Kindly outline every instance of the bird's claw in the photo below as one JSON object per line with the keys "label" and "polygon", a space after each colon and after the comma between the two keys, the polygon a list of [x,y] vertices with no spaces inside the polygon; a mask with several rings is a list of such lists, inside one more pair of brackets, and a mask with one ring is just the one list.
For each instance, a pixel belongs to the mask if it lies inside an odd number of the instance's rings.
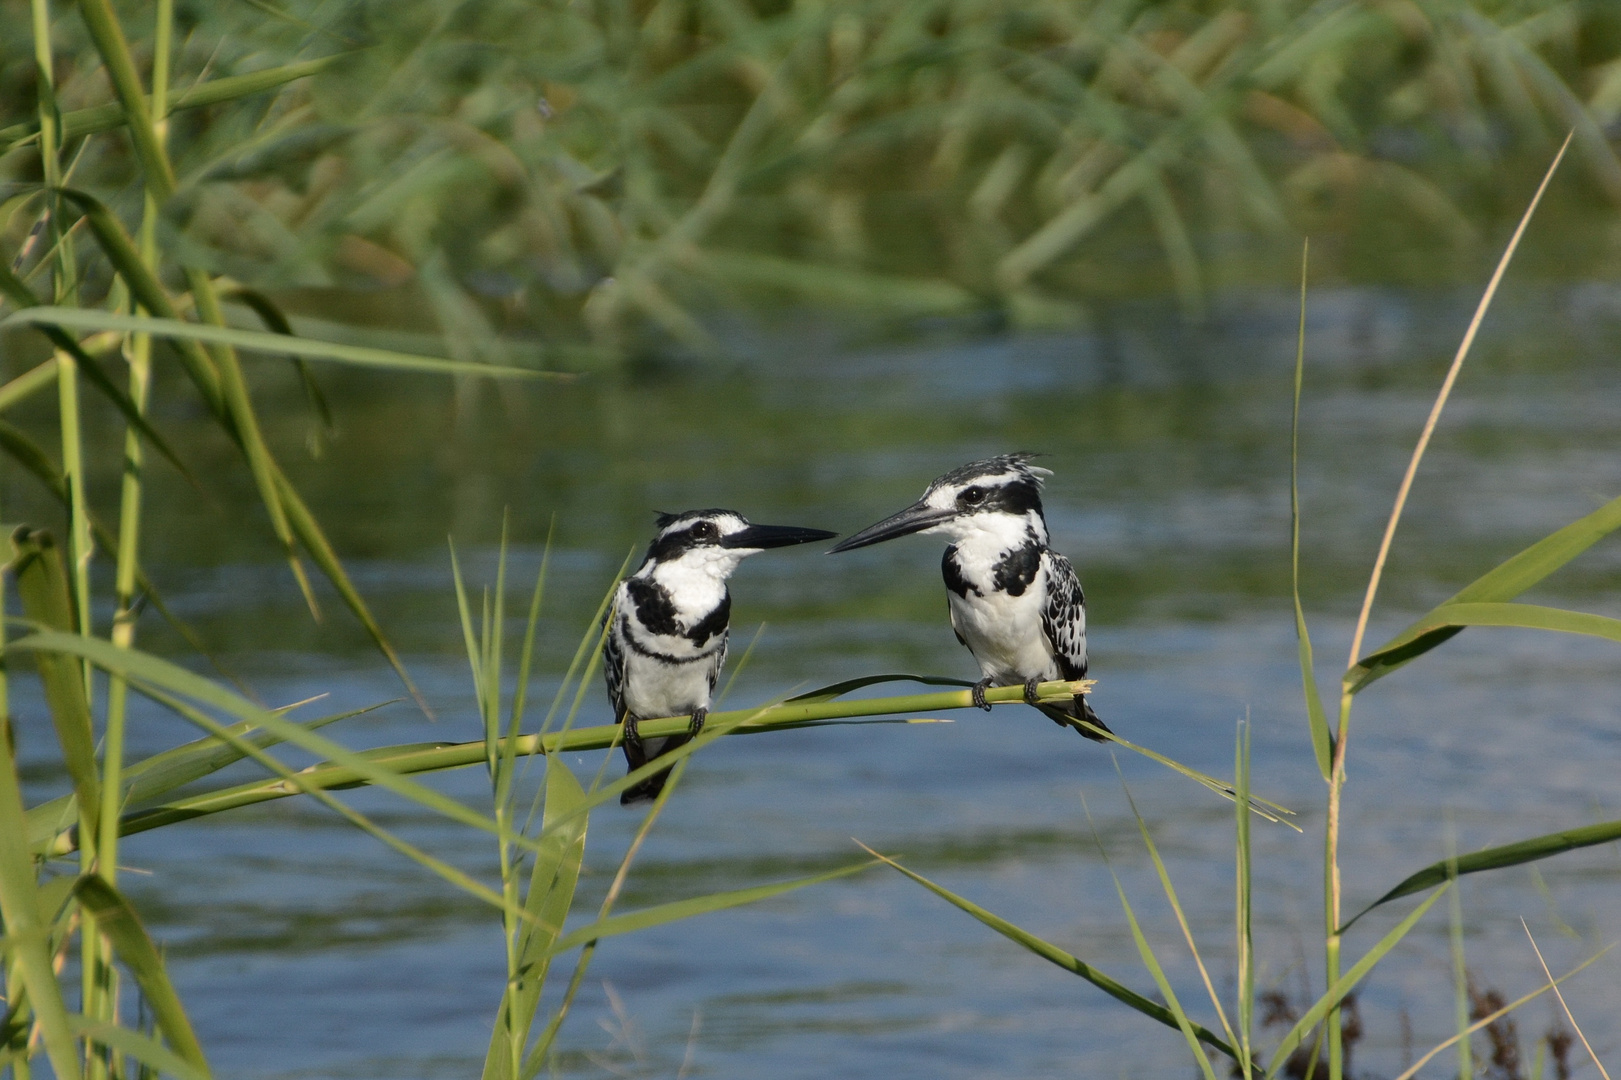
{"label": "bird's claw", "polygon": [[992,711],[992,705],[986,700],[985,693],[986,689],[990,687],[992,680],[987,677],[974,684],[971,690],[971,698],[973,705],[987,712]]}
{"label": "bird's claw", "polygon": [[639,720],[627,714],[623,722],[624,730],[623,743],[630,745],[638,745],[642,742],[639,730]]}
{"label": "bird's claw", "polygon": [[707,708],[700,708],[693,711],[690,718],[689,725],[689,735],[692,737],[697,737],[703,729],[707,716]]}
{"label": "bird's claw", "polygon": [[1041,703],[1037,690],[1042,680],[1035,678],[1025,680],[1023,691],[1025,703],[1033,706]]}

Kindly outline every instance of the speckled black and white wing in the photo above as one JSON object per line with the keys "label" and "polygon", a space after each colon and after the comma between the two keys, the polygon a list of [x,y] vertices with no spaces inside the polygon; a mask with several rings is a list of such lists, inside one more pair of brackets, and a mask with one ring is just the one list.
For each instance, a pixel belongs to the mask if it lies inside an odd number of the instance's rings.
{"label": "speckled black and white wing", "polygon": [[[1084,678],[1088,669],[1085,598],[1076,573],[1065,557],[1049,549],[1042,552],[1042,567],[1046,571],[1047,599],[1042,615],[1043,632],[1052,648],[1058,674],[1065,679]],[[1075,695],[1072,707],[1038,706],[1060,725],[1067,723],[1065,717],[1084,721],[1103,732],[1110,730],[1091,708],[1084,695]],[[1081,725],[1078,729],[1085,737],[1104,742],[1102,735]]]}
{"label": "speckled black and white wing", "polygon": [[1085,599],[1080,583],[1071,563],[1062,555],[1047,548],[1041,555],[1042,566],[1046,576],[1047,598],[1042,614],[1042,629],[1052,648],[1060,677],[1067,679],[1078,679],[1085,676],[1088,667]]}
{"label": "speckled black and white wing", "polygon": [[614,713],[615,723],[622,722],[624,715],[625,645],[620,640],[622,631],[618,621],[624,617],[621,613],[628,600],[625,586],[620,584],[615,603],[605,617],[605,621],[611,619],[616,621],[606,636],[603,647],[603,667],[606,689]]}
{"label": "speckled black and white wing", "polygon": [[708,681],[712,702],[714,692],[727,657],[729,641],[729,626],[720,631],[720,639],[712,657]]}

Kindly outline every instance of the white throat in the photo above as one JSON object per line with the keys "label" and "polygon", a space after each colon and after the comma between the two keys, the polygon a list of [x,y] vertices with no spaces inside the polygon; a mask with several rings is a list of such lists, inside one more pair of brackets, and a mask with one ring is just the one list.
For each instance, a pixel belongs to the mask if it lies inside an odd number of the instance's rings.
{"label": "white throat", "polygon": [[677,607],[691,611],[706,612],[714,607],[726,593],[726,581],[750,551],[706,546],[689,550],[678,559],[654,563],[640,571],[638,576],[648,576],[668,590]]}
{"label": "white throat", "polygon": [[1004,552],[1021,547],[1033,537],[1038,544],[1045,546],[1049,539],[1043,518],[1037,511],[1032,510],[1020,515],[1002,512],[977,513],[956,517],[926,532],[948,534],[962,554],[993,558]]}

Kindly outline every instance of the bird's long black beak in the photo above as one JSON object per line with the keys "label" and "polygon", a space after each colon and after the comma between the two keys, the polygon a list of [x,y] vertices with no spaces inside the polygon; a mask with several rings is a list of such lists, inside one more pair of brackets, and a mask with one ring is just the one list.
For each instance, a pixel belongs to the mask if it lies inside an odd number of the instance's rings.
{"label": "bird's long black beak", "polygon": [[748,528],[725,537],[720,542],[721,546],[728,548],[761,550],[795,545],[824,540],[835,537],[837,533],[816,529],[786,526],[751,524]]}
{"label": "bird's long black beak", "polygon": [[847,551],[918,532],[949,520],[955,516],[955,510],[934,508],[919,502],[851,536],[831,549],[829,553],[837,553]]}

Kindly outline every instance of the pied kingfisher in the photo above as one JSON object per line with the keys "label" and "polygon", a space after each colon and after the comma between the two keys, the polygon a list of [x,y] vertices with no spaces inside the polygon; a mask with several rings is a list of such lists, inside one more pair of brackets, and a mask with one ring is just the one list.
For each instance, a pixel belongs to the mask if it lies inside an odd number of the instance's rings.
{"label": "pied kingfisher", "polygon": [[1084,594],[1070,561],[1050,548],[1040,497],[1042,482],[1052,472],[1029,464],[1030,454],[1019,453],[967,464],[934,480],[917,503],[861,531],[831,549],[838,553],[914,533],[943,533],[954,541],[945,551],[942,565],[951,623],[958,640],[972,652],[984,677],[973,687],[974,704],[989,711],[983,692],[989,687],[1024,683],[1026,700],[1062,726],[1074,726],[1084,735],[1102,741],[1101,735],[1070,722],[1080,719],[1108,732],[1081,694],[1069,705],[1036,704],[1035,688],[1040,681],[1083,678],[1087,671],[1086,615]]}
{"label": "pied kingfisher", "polygon": [[[726,582],[744,557],[766,549],[828,539],[838,534],[814,529],[752,524],[739,514],[722,508],[658,515],[657,532],[639,569],[618,586],[612,611],[613,621],[604,647],[604,675],[616,722],[625,724],[623,748],[631,771],[687,742],[700,732],[726,655],[731,601]],[[690,715],[689,734],[642,740],[637,729],[638,720]],[[651,799],[660,793],[669,774],[667,769],[628,789],[621,797],[622,804]]]}

